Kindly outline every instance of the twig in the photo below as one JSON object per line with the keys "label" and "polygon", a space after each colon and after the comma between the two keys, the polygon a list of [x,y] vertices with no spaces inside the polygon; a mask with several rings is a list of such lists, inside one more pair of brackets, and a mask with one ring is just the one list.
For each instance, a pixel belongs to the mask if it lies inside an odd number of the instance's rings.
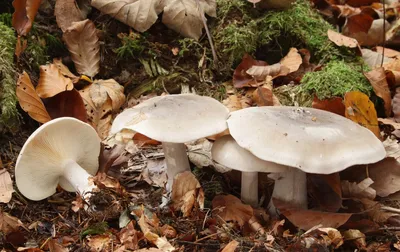
{"label": "twig", "polygon": [[207,36],[209,41],[212,53],[215,65],[218,61],[218,59],[215,50],[211,35],[208,28],[205,16],[200,4],[199,0],[196,0],[199,9],[199,13],[201,17],[204,27],[206,31]]}
{"label": "twig", "polygon": [[219,249],[220,245],[218,244],[213,244],[199,243],[186,241],[176,240],[176,242],[184,244],[196,245],[201,246],[214,247],[218,247]]}
{"label": "twig", "polygon": [[386,206],[382,206],[381,209],[381,210],[385,210],[386,211],[400,214],[400,209],[395,208]]}
{"label": "twig", "polygon": [[205,240],[216,235],[218,235],[218,233],[215,233],[211,234],[196,240],[195,243]]}

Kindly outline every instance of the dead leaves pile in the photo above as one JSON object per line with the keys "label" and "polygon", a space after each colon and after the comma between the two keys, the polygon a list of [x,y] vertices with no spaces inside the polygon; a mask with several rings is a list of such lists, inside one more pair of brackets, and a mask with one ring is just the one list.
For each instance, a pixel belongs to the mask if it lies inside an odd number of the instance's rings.
{"label": "dead leaves pile", "polygon": [[139,32],[143,32],[149,29],[158,19],[158,15],[163,12],[162,21],[167,27],[183,35],[184,36],[198,40],[202,33],[202,30],[206,21],[205,14],[216,18],[216,0],[201,0],[197,1],[187,0],[168,0],[164,1],[158,0],[131,0],[127,2],[120,0],[95,0],[91,2],[92,6],[107,14],[132,27]]}
{"label": "dead leaves pile", "polygon": [[24,72],[18,77],[16,92],[21,108],[31,116],[35,120],[41,123],[45,123],[55,118],[69,116],[90,123],[96,130],[103,140],[108,134],[112,121],[112,117],[125,102],[124,88],[112,79],[106,80],[96,80],[79,91],[75,86],[80,84],[80,78],[72,74],[64,64],[58,59],[54,59],[52,64],[45,65],[40,67],[40,77],[36,89],[34,86],[28,74]]}

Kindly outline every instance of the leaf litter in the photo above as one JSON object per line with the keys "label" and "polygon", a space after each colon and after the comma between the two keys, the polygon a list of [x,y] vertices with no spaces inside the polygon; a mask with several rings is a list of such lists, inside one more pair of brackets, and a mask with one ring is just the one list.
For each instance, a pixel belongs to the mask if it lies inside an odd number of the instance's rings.
{"label": "leaf litter", "polygon": [[[361,3],[325,1],[327,9],[319,11],[323,15],[330,10],[332,20],[341,18],[341,33],[326,29],[325,38],[342,49],[351,51],[353,56],[362,54],[364,61],[370,68],[362,70],[376,96],[369,97],[358,91],[347,92],[341,97],[331,97],[321,100],[313,94],[307,96],[309,106],[333,112],[346,117],[371,130],[385,145],[388,157],[381,161],[367,166],[352,167],[346,171],[326,177],[310,176],[310,209],[298,209],[283,202],[274,202],[281,215],[276,219],[266,213],[272,181],[260,177],[260,186],[263,190],[260,206],[255,209],[238,199],[240,188],[240,175],[213,162],[210,151],[214,141],[228,131],[186,144],[192,167],[191,171],[177,175],[171,196],[173,201],[161,208],[160,204],[165,195],[166,169],[161,143],[138,133],[125,131],[110,137],[109,132],[113,120],[123,109],[140,103],[148,96],[172,93],[167,87],[168,81],[162,80],[162,91],[149,89],[142,93],[128,94],[141,82],[145,83],[158,75],[148,76],[143,69],[135,72],[148,55],[144,54],[125,60],[112,58],[113,50],[108,49],[120,45],[108,36],[118,31],[107,30],[117,19],[125,30],[143,32],[145,39],[142,46],[151,48],[150,56],[157,65],[166,60],[162,67],[174,71],[188,62],[185,53],[187,41],[169,44],[156,37],[166,35],[164,39],[168,42],[170,29],[184,37],[193,38],[201,47],[201,57],[196,62],[195,72],[202,71],[200,79],[209,85],[217,81],[232,80],[223,84],[218,99],[231,111],[257,106],[284,106],[288,104],[284,97],[289,97],[291,104],[298,105],[300,91],[296,89],[305,73],[316,72],[331,59],[316,60],[314,51],[292,45],[284,49],[285,53],[273,59],[273,51],[243,54],[242,62],[232,65],[230,72],[223,69],[209,80],[206,71],[212,68],[210,43],[218,47],[218,38],[207,34],[208,27],[213,32],[215,22],[226,20],[237,26],[242,24],[234,10],[247,20],[243,23],[258,22],[256,18],[249,19],[242,6],[251,7],[253,16],[265,6],[265,1],[247,1],[238,6],[234,0],[226,11],[224,0],[174,1],[155,1],[132,0],[127,3],[116,0],[96,0],[91,3],[96,10],[84,7],[86,1],[56,1],[51,13],[28,0],[24,2],[15,0],[14,5],[17,9],[13,16],[13,25],[19,35],[38,35],[33,21],[39,8],[38,24],[43,23],[43,16],[56,16],[47,30],[59,29],[59,36],[66,51],[50,57],[48,62],[39,64],[36,71],[26,66],[25,51],[20,53],[19,77],[16,92],[21,109],[37,122],[42,123],[64,116],[74,117],[91,125],[98,133],[103,145],[100,172],[92,179],[100,188],[98,202],[99,212],[87,213],[80,198],[59,188],[55,194],[40,204],[28,201],[10,186],[14,179],[13,164],[22,145],[12,146],[1,157],[6,163],[0,173],[0,200],[5,203],[0,207],[0,228],[5,235],[1,239],[0,244],[21,251],[73,251],[81,249],[96,251],[188,251],[207,249],[214,251],[256,250],[265,251],[300,251],[306,248],[338,249],[351,247],[369,251],[377,251],[398,246],[396,241],[377,242],[384,237],[382,230],[390,233],[393,225],[398,225],[398,205],[389,200],[399,192],[397,168],[400,154],[397,136],[398,98],[395,94],[400,79],[399,52],[391,48],[391,43],[396,42],[397,20],[396,7],[386,4],[386,20],[384,20],[382,5],[375,5],[367,1]],[[128,78],[118,83],[122,76],[107,70],[128,60]],[[387,44],[383,44],[383,24],[386,25]],[[378,236],[372,236],[368,229],[378,231]],[[179,74],[191,71],[184,67]],[[190,47],[194,56],[197,49]],[[284,12],[289,6],[277,11]],[[156,87],[155,81],[148,86]]]}

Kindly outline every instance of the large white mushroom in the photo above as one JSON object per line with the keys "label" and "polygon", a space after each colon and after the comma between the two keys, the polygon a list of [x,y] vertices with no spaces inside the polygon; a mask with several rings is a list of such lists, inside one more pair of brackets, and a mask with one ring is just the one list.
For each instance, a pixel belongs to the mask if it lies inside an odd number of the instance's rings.
{"label": "large white mushroom", "polygon": [[125,110],[116,117],[111,128],[111,134],[115,134],[123,129],[130,129],[162,143],[167,166],[167,173],[168,177],[167,190],[172,189],[172,183],[176,174],[190,170],[189,160],[187,155],[185,143],[222,132],[227,129],[227,125],[226,120],[230,111],[218,101],[210,97],[196,95],[194,94],[177,94],[175,95],[158,96],[147,100],[131,108]]}
{"label": "large white mushroom", "polygon": [[296,205],[302,208],[307,208],[306,173],[329,174],[341,171],[353,165],[374,163],[384,158],[386,154],[383,144],[371,131],[346,118],[333,113],[317,109],[285,106],[267,106],[265,107],[252,107],[232,112],[227,120],[230,133],[239,145],[260,159],[289,167],[288,171],[281,173],[279,179],[276,179],[273,197]]}
{"label": "large white mushroom", "polygon": [[258,172],[271,172],[273,173],[284,172],[288,169],[287,166],[277,164],[259,159],[248,151],[239,146],[233,138],[229,135],[224,135],[226,136],[219,137],[214,143],[211,150],[213,160],[222,165],[235,170],[241,171],[241,197],[242,201],[255,207],[258,205]]}
{"label": "large white mushroom", "polygon": [[101,141],[96,131],[88,124],[74,118],[68,117],[61,117],[50,121],[42,125],[28,138],[19,154],[16,164],[15,169],[16,184],[20,192],[29,199],[35,201],[44,199],[55,193],[57,185],[70,192],[77,192],[85,199],[89,198],[93,189],[97,187],[88,179],[95,175],[99,166],[99,157],[101,145]]}

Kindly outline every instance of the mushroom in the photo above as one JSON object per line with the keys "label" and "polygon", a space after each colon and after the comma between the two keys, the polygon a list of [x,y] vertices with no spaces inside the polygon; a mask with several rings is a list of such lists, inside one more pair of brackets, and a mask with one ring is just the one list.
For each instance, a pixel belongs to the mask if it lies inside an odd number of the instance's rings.
{"label": "mushroom", "polygon": [[111,134],[115,134],[123,129],[129,129],[144,135],[155,140],[162,142],[167,168],[168,181],[167,186],[168,192],[172,187],[172,183],[176,174],[186,171],[190,171],[190,167],[186,149],[185,143],[222,132],[227,129],[227,125],[226,120],[228,116],[229,112],[227,108],[215,99],[209,97],[192,94],[178,94],[174,95],[158,96],[149,99],[131,108],[125,110],[116,117],[111,128]]}
{"label": "mushroom", "polygon": [[268,106],[264,107],[252,107],[232,112],[227,122],[230,133],[240,146],[262,160],[288,166],[290,169],[280,174],[279,178],[275,180],[275,187],[272,197],[291,203],[300,208],[307,208],[306,173],[329,174],[341,171],[353,165],[374,163],[386,157],[386,152],[382,143],[371,131],[344,117],[327,111],[311,108],[280,106]]}
{"label": "mushroom", "polygon": [[29,199],[36,201],[44,199],[55,193],[58,184],[65,190],[71,192],[78,192],[86,201],[91,195],[92,190],[97,187],[93,183],[89,181],[90,177],[95,175],[99,166],[99,157],[101,145],[99,136],[92,126],[77,119],[69,117],[61,117],[50,121],[42,125],[28,138],[20,152],[16,163],[15,170],[16,184],[20,192]]}
{"label": "mushroom", "polygon": [[286,166],[262,160],[252,154],[238,145],[231,135],[226,135],[218,138],[214,143],[211,150],[213,160],[219,164],[235,170],[241,171],[241,197],[242,201],[254,207],[258,206],[258,172],[284,172],[288,169]]}

